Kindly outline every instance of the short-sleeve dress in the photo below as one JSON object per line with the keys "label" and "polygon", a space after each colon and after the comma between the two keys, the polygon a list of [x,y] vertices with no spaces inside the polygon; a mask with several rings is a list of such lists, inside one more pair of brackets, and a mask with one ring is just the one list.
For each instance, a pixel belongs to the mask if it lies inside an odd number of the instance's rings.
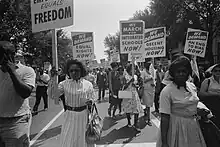
{"label": "short-sleeve dress", "polygon": [[[85,140],[85,135],[88,118],[88,111],[86,108],[84,111],[78,112],[66,110],[64,114],[64,123],[62,126],[61,138],[60,147],[93,147],[96,145],[92,144],[87,144]],[[63,94],[64,92],[66,105],[73,107],[77,107],[84,106],[86,101],[89,99],[91,100],[95,100],[94,90],[93,87],[92,83],[84,79],[80,79],[78,82],[71,79],[67,79],[67,80],[61,82],[58,86],[59,95]]]}
{"label": "short-sleeve dress", "polygon": [[[170,121],[167,138],[168,138],[168,143],[169,147],[206,147],[206,146],[200,127],[198,122],[195,117],[195,116],[197,112],[197,105],[199,101],[199,99],[196,92],[196,88],[194,84],[190,82],[186,82],[187,91],[183,88],[178,89],[176,85],[173,83],[168,84],[162,91],[160,97],[160,113],[170,114]],[[160,147],[162,146],[161,137],[161,131],[159,130],[157,143],[155,147]]]}

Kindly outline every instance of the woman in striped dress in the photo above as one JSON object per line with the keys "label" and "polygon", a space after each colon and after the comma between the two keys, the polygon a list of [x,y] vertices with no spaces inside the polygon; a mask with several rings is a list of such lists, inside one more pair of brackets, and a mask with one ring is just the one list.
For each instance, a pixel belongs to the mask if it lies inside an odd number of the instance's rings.
{"label": "woman in striped dress", "polygon": [[60,95],[64,94],[65,98],[65,102],[66,110],[64,114],[64,123],[62,126],[61,139],[61,143],[60,147],[93,147],[96,145],[92,144],[87,144],[85,139],[85,135],[88,118],[88,106],[92,104],[94,101],[95,96],[94,95],[94,91],[92,83],[84,79],[86,75],[86,69],[81,62],[80,62],[76,60],[70,59],[67,63],[66,67],[67,73],[70,78],[65,80],[60,83],[59,83],[58,87],[59,95]]}

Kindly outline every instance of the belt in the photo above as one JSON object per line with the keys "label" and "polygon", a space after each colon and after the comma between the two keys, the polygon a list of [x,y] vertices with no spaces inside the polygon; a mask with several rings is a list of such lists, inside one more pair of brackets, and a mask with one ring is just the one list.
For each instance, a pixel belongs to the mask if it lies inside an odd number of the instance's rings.
{"label": "belt", "polygon": [[86,105],[79,107],[73,107],[66,105],[65,108],[66,110],[73,111],[80,112],[86,109],[87,109],[87,105]]}

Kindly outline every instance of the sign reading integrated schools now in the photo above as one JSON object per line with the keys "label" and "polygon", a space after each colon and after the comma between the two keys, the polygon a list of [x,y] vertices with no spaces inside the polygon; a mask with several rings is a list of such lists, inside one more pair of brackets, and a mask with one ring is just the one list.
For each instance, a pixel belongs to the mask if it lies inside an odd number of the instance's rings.
{"label": "sign reading integrated schools now", "polygon": [[155,28],[145,29],[144,38],[145,49],[144,54],[144,58],[161,57],[165,57],[166,55],[166,28],[164,27],[157,27],[159,28]]}
{"label": "sign reading integrated schools now", "polygon": [[184,53],[192,55],[201,57],[205,57],[206,48],[208,39],[208,33],[207,31],[203,31],[201,30],[188,28],[186,40],[184,51]]}
{"label": "sign reading integrated schools now", "polygon": [[72,39],[73,43],[73,57],[76,59],[81,60],[79,61],[86,60],[93,60],[94,58],[94,43],[93,32],[71,32]]}
{"label": "sign reading integrated schools now", "polygon": [[32,32],[36,32],[43,31],[51,29],[60,28],[68,26],[73,25],[73,0],[31,0],[31,10],[32,28]]}
{"label": "sign reading integrated schools now", "polygon": [[120,21],[120,52],[123,53],[143,53],[144,47],[143,41],[144,39],[144,21],[138,20],[135,20],[131,21]]}

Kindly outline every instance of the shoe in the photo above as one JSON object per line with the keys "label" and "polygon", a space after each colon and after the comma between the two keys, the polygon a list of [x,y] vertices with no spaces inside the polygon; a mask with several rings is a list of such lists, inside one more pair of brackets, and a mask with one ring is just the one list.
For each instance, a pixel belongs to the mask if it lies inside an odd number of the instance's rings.
{"label": "shoe", "polygon": [[133,127],[137,133],[140,133],[141,131],[138,127],[138,125],[134,124]]}
{"label": "shoe", "polygon": [[131,124],[127,124],[126,127],[131,128],[133,126]]}
{"label": "shoe", "polygon": [[44,108],[44,111],[47,111],[48,109],[49,108]]}
{"label": "shoe", "polygon": [[148,126],[152,126],[152,122],[149,120],[148,119],[147,124]]}

